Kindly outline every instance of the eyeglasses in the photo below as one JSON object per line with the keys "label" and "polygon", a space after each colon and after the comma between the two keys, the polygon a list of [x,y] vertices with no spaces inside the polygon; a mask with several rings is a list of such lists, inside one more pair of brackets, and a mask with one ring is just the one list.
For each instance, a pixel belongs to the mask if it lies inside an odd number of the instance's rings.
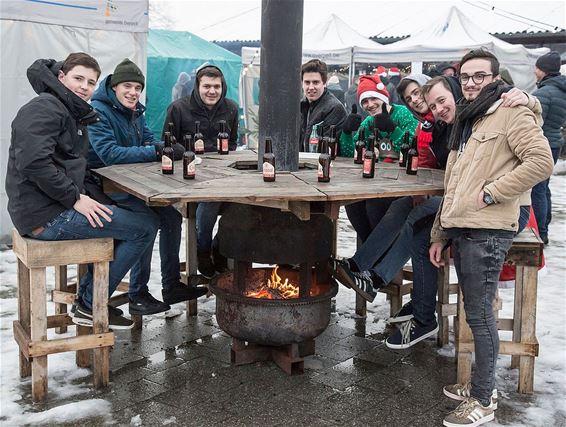
{"label": "eyeglasses", "polygon": [[467,84],[471,77],[473,83],[480,85],[479,84],[483,83],[484,79],[488,76],[492,76],[494,74],[490,74],[478,73],[479,74],[475,74],[472,76],[465,74],[460,75],[459,80],[462,84]]}

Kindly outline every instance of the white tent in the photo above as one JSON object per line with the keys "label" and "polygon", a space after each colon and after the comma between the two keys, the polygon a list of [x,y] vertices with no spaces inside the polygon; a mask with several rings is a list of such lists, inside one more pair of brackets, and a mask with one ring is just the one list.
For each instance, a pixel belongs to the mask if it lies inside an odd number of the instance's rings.
{"label": "white tent", "polygon": [[534,65],[538,57],[548,52],[548,48],[528,49],[522,45],[507,43],[491,35],[479,27],[470,20],[456,7],[451,7],[446,15],[436,22],[408,38],[389,45],[382,46],[378,49],[365,50],[359,49],[356,58],[361,62],[410,62],[437,61],[458,61],[468,50],[482,47],[494,53],[498,58],[503,66],[509,70],[516,86],[524,90],[530,91],[535,88]]}
{"label": "white tent", "polygon": [[10,139],[10,125],[19,108],[35,95],[26,77],[26,69],[38,58],[52,58],[62,61],[70,52],[85,51],[97,59],[102,69],[102,77],[112,72],[115,66],[126,57],[137,63],[145,73],[148,23],[148,0],[67,0],[63,2],[8,0],[1,0],[0,8],[0,159],[0,242],[4,243],[10,240],[11,222],[7,212],[7,196],[5,192],[5,181],[8,150]]}

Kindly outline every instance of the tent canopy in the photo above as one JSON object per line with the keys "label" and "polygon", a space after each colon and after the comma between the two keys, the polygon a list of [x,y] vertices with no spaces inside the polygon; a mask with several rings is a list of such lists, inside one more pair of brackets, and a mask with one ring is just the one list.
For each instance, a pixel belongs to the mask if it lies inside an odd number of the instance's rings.
{"label": "tent canopy", "polygon": [[148,43],[147,105],[146,116],[149,126],[156,135],[161,135],[167,108],[172,101],[172,90],[181,72],[185,72],[190,78],[189,89],[193,88],[196,71],[199,67],[206,63],[220,67],[225,77],[228,88],[227,97],[238,103],[238,85],[241,62],[240,57],[213,43],[207,41],[191,33],[163,30],[149,30]]}
{"label": "tent canopy", "polygon": [[538,57],[548,52],[548,48],[528,49],[519,44],[511,44],[496,38],[476,25],[461,12],[458,8],[453,6],[449,8],[447,14],[436,22],[406,39],[371,50],[359,49],[356,59],[361,62],[400,62],[423,61],[451,61],[458,60],[471,49],[483,47],[496,55],[503,66],[508,69],[517,87],[529,91],[535,89],[534,65]]}

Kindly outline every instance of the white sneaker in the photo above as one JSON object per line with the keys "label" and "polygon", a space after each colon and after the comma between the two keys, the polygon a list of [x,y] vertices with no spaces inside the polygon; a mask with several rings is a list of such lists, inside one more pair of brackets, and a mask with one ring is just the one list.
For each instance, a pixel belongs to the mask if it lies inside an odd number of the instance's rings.
{"label": "white sneaker", "polygon": [[[467,381],[467,383],[463,385],[459,384],[448,385],[443,388],[443,392],[446,396],[455,400],[462,401],[470,398],[471,383]],[[498,405],[498,397],[497,390],[495,387],[492,392],[491,402],[494,410],[496,410]]]}
{"label": "white sneaker", "polygon": [[449,427],[458,427],[462,426],[469,427],[476,427],[488,422],[494,420],[494,411],[492,403],[487,407],[482,406],[480,402],[477,399],[470,397],[460,403],[460,405],[446,416],[443,421],[443,425]]}

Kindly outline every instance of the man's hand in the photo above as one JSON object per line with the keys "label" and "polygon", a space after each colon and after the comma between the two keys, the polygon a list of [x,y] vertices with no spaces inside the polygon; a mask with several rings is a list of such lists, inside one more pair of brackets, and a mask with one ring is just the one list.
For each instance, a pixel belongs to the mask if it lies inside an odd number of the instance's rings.
{"label": "man's hand", "polygon": [[484,192],[482,189],[478,195],[477,203],[478,209],[482,209],[488,206],[484,201]]}
{"label": "man's hand", "polygon": [[529,100],[527,95],[524,92],[517,88],[514,88],[509,91],[501,95],[501,99],[503,100],[502,107],[515,107],[521,105],[527,106]]}
{"label": "man's hand", "polygon": [[396,124],[392,121],[390,116],[387,110],[387,104],[383,102],[382,107],[382,112],[373,117],[375,126],[381,131],[389,133],[393,132],[396,128]]}
{"label": "man's hand", "polygon": [[81,194],[79,200],[78,199],[72,207],[81,214],[86,217],[90,224],[93,228],[97,228],[97,226],[101,228],[104,226],[100,218],[101,217],[107,221],[107,222],[111,222],[112,220],[109,215],[113,214],[112,210],[106,206],[85,195]]}
{"label": "man's hand", "polygon": [[183,156],[185,150],[183,146],[179,143],[176,143],[172,145],[173,149],[174,160],[180,160],[184,157]]}
{"label": "man's hand", "polygon": [[352,107],[352,111],[347,117],[344,122],[342,130],[344,132],[349,133],[357,131],[362,121],[361,115],[357,114],[357,105],[353,103]]}
{"label": "man's hand", "polygon": [[442,243],[435,242],[430,246],[429,251],[429,258],[431,263],[437,268],[446,266],[445,265],[445,263],[442,257],[442,253],[443,245]]}

